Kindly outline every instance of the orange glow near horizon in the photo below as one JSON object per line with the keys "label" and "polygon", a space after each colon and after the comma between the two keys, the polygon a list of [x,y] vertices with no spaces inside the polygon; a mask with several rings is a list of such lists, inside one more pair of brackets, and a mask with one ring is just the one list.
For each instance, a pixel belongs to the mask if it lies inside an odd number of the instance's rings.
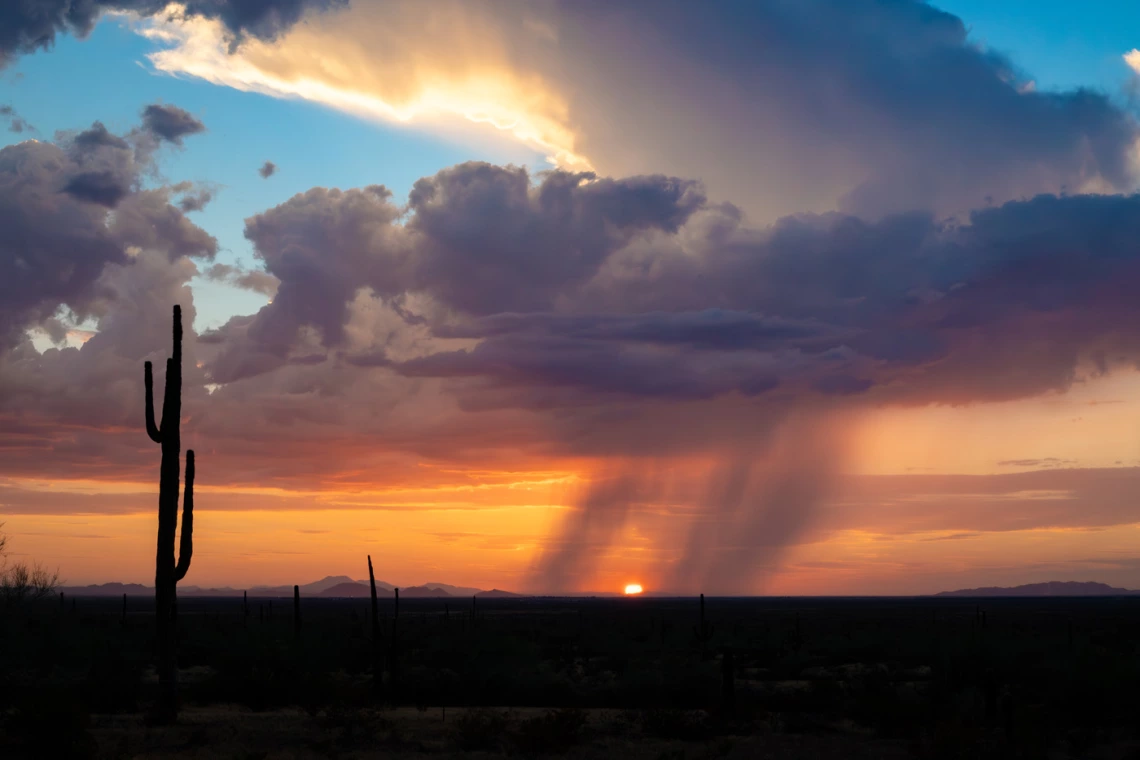
{"label": "orange glow near horizon", "polygon": [[[1128,565],[1140,527],[1125,507],[1133,487],[1125,474],[1140,463],[1140,434],[1121,421],[1140,416],[1140,373],[1125,372],[1074,387],[1065,394],[1002,404],[878,410],[853,421],[852,473],[888,478],[957,473],[977,478],[975,486],[955,491],[939,479],[901,491],[840,492],[755,581],[756,592],[785,595],[843,593],[926,593],[952,588],[1056,580],[1098,580],[1131,587]],[[366,578],[365,556],[372,553],[379,578],[400,586],[432,582],[530,592],[546,591],[534,574],[544,553],[559,540],[560,527],[582,499],[585,483],[608,472],[595,461],[539,457],[511,462],[509,471],[492,461],[444,467],[422,465],[402,471],[403,480],[269,482],[199,484],[195,561],[186,583],[203,587],[302,584],[331,574]],[[3,518],[11,555],[58,568],[70,586],[115,581],[149,583],[153,577],[155,482],[93,478],[91,470],[75,478],[4,477]],[[652,588],[678,592],[685,579],[678,575],[708,461],[676,460],[665,473],[674,490],[640,501],[593,556],[588,570],[574,575],[576,590]],[[1033,473],[1039,461],[1056,468],[1121,468],[1092,490],[1079,481],[993,481],[986,478]],[[977,505],[984,498],[1023,515],[1018,523],[989,518]],[[1057,523],[1058,514],[1092,512],[1088,519]],[[214,474],[209,457],[200,457],[200,472]]]}
{"label": "orange glow near horizon", "polygon": [[635,584],[629,584],[625,586],[624,591],[625,595],[638,595],[643,593],[643,587],[639,584],[633,583]]}

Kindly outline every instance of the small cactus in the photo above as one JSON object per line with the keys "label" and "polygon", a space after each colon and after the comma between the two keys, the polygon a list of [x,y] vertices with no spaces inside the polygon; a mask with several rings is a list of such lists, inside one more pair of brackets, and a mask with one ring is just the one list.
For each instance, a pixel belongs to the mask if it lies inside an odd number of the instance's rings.
{"label": "small cactus", "polygon": [[715,632],[715,626],[705,620],[705,600],[703,592],[700,596],[700,612],[699,623],[693,627],[694,636],[697,642],[703,647],[712,640]]}
{"label": "small cactus", "polygon": [[294,631],[295,637],[300,637],[302,625],[300,601],[299,585],[294,585],[293,589],[294,627]]}

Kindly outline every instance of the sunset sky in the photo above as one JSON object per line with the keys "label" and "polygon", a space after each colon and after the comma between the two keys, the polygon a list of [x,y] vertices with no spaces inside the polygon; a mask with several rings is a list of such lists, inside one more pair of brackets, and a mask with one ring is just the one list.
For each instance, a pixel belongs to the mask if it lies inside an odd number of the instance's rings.
{"label": "sunset sky", "polygon": [[531,592],[616,591],[636,582],[651,591],[757,594],[903,594],[1053,580],[1091,580],[1140,589],[1140,4],[1107,0],[1078,8],[1064,0],[723,0],[435,0],[27,0],[0,4],[0,515],[14,555],[58,567],[68,584],[153,581],[159,451],[143,429],[143,362],[169,356],[171,304],[187,315],[182,445],[197,452],[195,558],[186,585],[302,584],[329,574],[363,577],[371,553],[380,579],[400,585],[434,582]]}

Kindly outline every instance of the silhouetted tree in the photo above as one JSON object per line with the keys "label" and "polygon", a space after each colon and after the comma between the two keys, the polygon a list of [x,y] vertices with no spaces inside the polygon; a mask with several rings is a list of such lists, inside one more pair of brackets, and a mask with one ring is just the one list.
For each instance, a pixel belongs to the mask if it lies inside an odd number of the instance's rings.
{"label": "silhouetted tree", "polygon": [[144,370],[146,430],[151,440],[161,445],[159,509],[155,583],[156,621],[158,643],[159,711],[162,717],[173,720],[177,714],[177,675],[174,622],[173,616],[176,603],[176,584],[186,576],[192,559],[194,452],[187,450],[181,533],[178,559],[175,563],[174,545],[177,528],[180,469],[180,428],[182,372],[182,326],[180,305],[173,306],[173,356],[167,360],[161,425],[156,425],[154,411],[152,365],[146,361]]}
{"label": "silhouetted tree", "polygon": [[[39,600],[54,594],[60,583],[58,572],[48,570],[37,563],[16,562],[7,563],[7,545],[8,537],[0,531],[0,597],[8,604]],[[0,523],[1,529],[4,523]]]}

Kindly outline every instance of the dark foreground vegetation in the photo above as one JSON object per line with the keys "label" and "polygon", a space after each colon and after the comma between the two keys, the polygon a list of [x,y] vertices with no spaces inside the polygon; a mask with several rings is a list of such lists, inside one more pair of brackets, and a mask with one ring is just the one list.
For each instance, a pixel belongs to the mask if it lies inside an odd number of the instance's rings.
{"label": "dark foreground vegetation", "polygon": [[299,619],[292,599],[180,599],[175,619],[182,713],[175,725],[155,718],[162,699],[155,667],[154,598],[53,598],[4,606],[0,626],[0,757],[345,757],[449,755],[704,758],[709,757],[1140,758],[1140,599],[864,600],[709,599],[703,626],[695,599],[499,600],[408,600],[379,602],[379,626],[371,624],[371,600],[300,599]]}

